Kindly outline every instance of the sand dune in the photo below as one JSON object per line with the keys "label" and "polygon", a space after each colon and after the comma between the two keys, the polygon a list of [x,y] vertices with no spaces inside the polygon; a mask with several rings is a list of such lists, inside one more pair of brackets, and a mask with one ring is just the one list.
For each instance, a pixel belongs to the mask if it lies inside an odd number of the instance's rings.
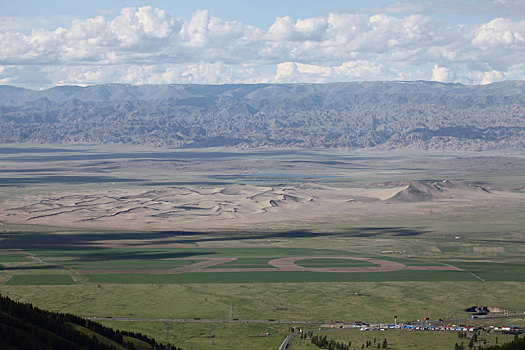
{"label": "sand dune", "polygon": [[417,213],[423,201],[442,210],[450,210],[452,202],[480,200],[489,200],[493,194],[481,187],[460,182],[446,181],[426,181],[392,182],[375,185],[369,188],[335,188],[313,183],[304,183],[296,186],[280,187],[261,187],[237,184],[221,188],[192,188],[168,187],[151,190],[114,190],[55,194],[51,196],[32,196],[20,201],[1,203],[0,221],[24,223],[23,222],[63,226],[132,229],[229,229],[258,225],[319,222],[350,219],[365,216],[395,215],[410,212]]}
{"label": "sand dune", "polygon": [[256,193],[260,192],[261,188],[255,186],[243,184],[234,184],[236,185],[231,185],[226,187],[221,190],[220,189],[220,193],[228,195],[239,195],[249,193],[251,192]]}
{"label": "sand dune", "polygon": [[[481,186],[466,183],[457,181],[452,181],[445,180],[441,181],[404,181],[390,182],[382,185],[395,188],[397,192],[390,197],[385,199],[392,202],[419,202],[443,199],[466,198],[472,199],[473,196],[480,195],[489,194],[489,191]],[[404,186],[400,191],[398,186]]]}
{"label": "sand dune", "polygon": [[419,202],[423,201],[432,200],[436,198],[430,191],[426,191],[417,187],[413,185],[408,185],[391,197],[386,200],[392,201],[405,202]]}

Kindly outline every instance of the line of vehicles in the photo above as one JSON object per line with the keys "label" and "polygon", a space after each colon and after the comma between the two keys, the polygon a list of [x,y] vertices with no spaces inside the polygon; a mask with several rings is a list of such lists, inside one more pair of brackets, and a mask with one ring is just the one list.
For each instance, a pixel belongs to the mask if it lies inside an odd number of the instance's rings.
{"label": "line of vehicles", "polygon": [[[415,323],[409,322],[389,324],[381,323],[372,323],[358,322],[348,323],[339,321],[335,321],[335,323],[323,323],[319,329],[319,331],[326,331],[332,329],[359,329],[362,331],[385,331],[389,329],[396,329],[412,331],[448,331],[469,332],[480,331],[491,332],[495,331],[505,334],[523,334],[523,328],[517,325],[491,326],[481,326],[445,324],[419,323]],[[286,337],[279,348],[279,350],[284,350],[288,349],[292,342],[294,337],[308,331],[303,329],[297,328],[294,333]],[[427,317],[424,321],[428,321]]]}
{"label": "line of vehicles", "polygon": [[414,323],[410,322],[389,324],[379,323],[367,323],[361,322],[347,323],[337,322],[334,324],[325,324],[321,326],[324,328],[341,328],[343,329],[348,328],[359,329],[363,331],[377,331],[375,330],[384,331],[390,329],[397,329],[419,331],[461,331],[465,332],[484,331],[494,331],[513,334],[523,334],[523,328],[517,325],[490,326],[472,325],[441,324],[427,323]]}

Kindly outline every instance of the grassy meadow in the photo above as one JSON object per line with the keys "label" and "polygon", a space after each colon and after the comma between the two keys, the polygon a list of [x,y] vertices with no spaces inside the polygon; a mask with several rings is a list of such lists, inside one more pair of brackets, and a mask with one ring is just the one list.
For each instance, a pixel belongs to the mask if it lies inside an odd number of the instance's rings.
{"label": "grassy meadow", "polygon": [[270,324],[266,325],[254,324],[202,323],[178,323],[152,322],[126,322],[104,321],[102,323],[106,326],[126,330],[141,329],[163,343],[169,342],[185,349],[248,349],[259,350],[276,349],[289,332],[293,324],[287,325],[278,325]]}
{"label": "grassy meadow", "polygon": [[[49,310],[99,317],[182,318],[305,321],[352,321],[389,322],[396,314],[399,321],[468,317],[464,309],[476,305],[495,306],[510,310],[525,311],[525,204],[517,202],[494,202],[475,205],[466,204],[453,212],[437,212],[427,203],[422,203],[424,216],[408,212],[403,216],[352,217],[306,225],[292,224],[288,227],[256,227],[251,231],[233,229],[228,232],[183,232],[174,227],[172,231],[149,232],[145,226],[133,231],[44,226],[9,222],[8,217],[0,223],[0,294]],[[51,195],[59,191],[90,190],[121,188],[152,188],[166,186],[222,186],[233,183],[279,186],[313,181],[332,186],[369,186],[377,182],[411,179],[455,179],[479,184],[491,189],[522,193],[525,176],[523,154],[412,153],[276,150],[243,151],[220,149],[188,150],[162,150],[138,148],[110,149],[96,146],[38,147],[8,146],[0,150],[0,203],[33,195]],[[186,349],[276,349],[294,324],[196,323],[103,321],[108,326],[142,332],[163,341],[167,340]],[[443,349],[452,349],[458,340],[456,333],[325,331],[329,338],[359,344],[374,337],[381,340],[386,336],[391,349],[426,349],[428,344],[438,344]],[[310,268],[376,266],[368,261],[345,259],[340,257],[369,258],[397,262],[414,267],[454,266],[458,271],[403,270],[382,272],[248,271],[257,268],[272,268],[270,260],[288,257],[318,257],[296,261],[297,265]],[[189,266],[212,258],[237,258],[199,271],[175,274],[171,270]],[[292,349],[314,349],[309,341],[297,339]],[[202,272],[208,269],[233,269],[247,269],[237,272]],[[395,254],[382,254],[382,251],[399,251]],[[107,273],[87,273],[93,270]]]}
{"label": "grassy meadow", "polygon": [[[418,332],[398,330],[378,331],[338,330],[330,330],[314,333],[317,335],[327,336],[327,339],[347,344],[351,342],[352,348],[359,349],[369,340],[372,345],[372,349],[377,348],[378,343],[382,346],[384,339],[387,340],[388,349],[396,350],[407,349],[423,349],[428,348],[431,343],[431,350],[447,350],[454,349],[456,343],[463,344],[467,349],[471,334],[468,338],[459,338],[457,332]],[[476,346],[484,344],[489,345],[501,344],[505,342],[513,341],[514,335],[492,334],[483,333],[479,337],[479,341]],[[319,349],[317,346],[313,345],[309,339],[301,339],[297,338],[290,349],[294,350],[311,349]]]}

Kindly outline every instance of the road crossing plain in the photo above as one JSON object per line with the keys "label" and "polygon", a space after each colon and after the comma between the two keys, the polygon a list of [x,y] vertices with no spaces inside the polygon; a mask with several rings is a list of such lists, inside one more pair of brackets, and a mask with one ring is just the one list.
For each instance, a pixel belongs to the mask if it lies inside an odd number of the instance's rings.
{"label": "road crossing plain", "polygon": [[[162,159],[154,157],[156,150],[146,153],[91,147],[42,148],[42,153],[19,146],[14,155],[0,153],[3,186],[0,195],[0,293],[45,309],[94,317],[171,319],[240,319],[387,322],[396,314],[399,320],[432,319],[469,316],[464,310],[474,305],[488,305],[516,311],[525,311],[525,233],[524,200],[525,163],[522,154],[370,153],[320,150],[284,152],[279,151],[167,150]],[[205,322],[171,326],[172,341],[185,349],[236,348],[264,349],[277,348],[293,324],[242,324]],[[106,325],[142,332],[162,340],[166,338],[166,322],[130,323],[105,320]],[[181,202],[167,221],[155,215],[169,203],[163,201],[165,193]],[[73,220],[91,219],[91,215],[106,216],[116,227],[98,226],[103,220],[89,220],[84,227]],[[82,216],[67,213],[67,209],[80,200]],[[312,196],[317,192],[333,195],[324,199]],[[431,188],[432,200],[419,193]],[[234,210],[243,200],[252,205]],[[508,320],[512,324],[523,324],[522,320]],[[213,211],[216,221],[207,220]],[[42,170],[34,172],[37,161]],[[146,217],[154,217],[149,227]],[[311,209],[298,212],[303,205]]]}

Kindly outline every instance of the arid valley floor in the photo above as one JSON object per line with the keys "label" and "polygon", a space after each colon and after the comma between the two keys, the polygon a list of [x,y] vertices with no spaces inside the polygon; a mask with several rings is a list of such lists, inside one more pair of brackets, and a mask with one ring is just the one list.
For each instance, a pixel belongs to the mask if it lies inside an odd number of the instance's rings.
{"label": "arid valley floor", "polygon": [[[525,188],[525,154],[410,152],[353,152],[341,150],[296,150],[168,149],[85,146],[3,146],[0,153],[0,294],[50,310],[103,318],[111,327],[136,330],[188,349],[276,349],[294,326],[318,329],[320,322],[339,321],[390,322],[395,314],[401,322],[427,317],[431,320],[471,317],[465,309],[475,305],[496,307],[507,312],[525,312]],[[392,349],[424,348],[425,341],[387,333]],[[457,338],[438,333],[441,349],[452,349]],[[359,334],[341,333],[332,337],[362,341]],[[314,348],[299,340],[292,345],[293,349]],[[524,326],[525,319],[518,317],[503,321]],[[242,320],[274,320],[267,323],[249,323]],[[167,322],[159,319],[182,319],[188,322]]]}

